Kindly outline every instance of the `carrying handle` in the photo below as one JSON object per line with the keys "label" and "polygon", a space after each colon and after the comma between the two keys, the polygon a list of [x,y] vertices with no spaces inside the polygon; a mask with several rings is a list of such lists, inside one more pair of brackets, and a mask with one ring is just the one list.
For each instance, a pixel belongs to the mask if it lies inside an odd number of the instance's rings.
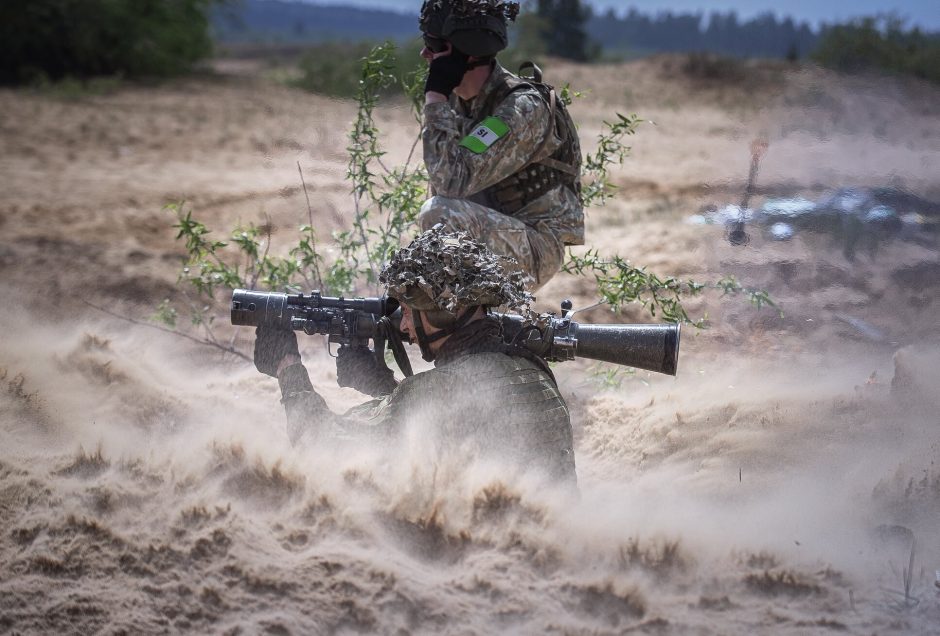
{"label": "carrying handle", "polygon": [[[518,75],[534,81],[540,83],[542,82],[542,71],[538,65],[531,61],[526,61],[519,65]],[[533,70],[531,77],[524,72],[529,69]]]}

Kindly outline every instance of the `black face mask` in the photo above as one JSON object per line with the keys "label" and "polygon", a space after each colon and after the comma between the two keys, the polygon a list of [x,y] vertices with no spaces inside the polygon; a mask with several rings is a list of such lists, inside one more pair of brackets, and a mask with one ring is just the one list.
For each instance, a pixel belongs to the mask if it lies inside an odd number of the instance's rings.
{"label": "black face mask", "polygon": [[454,323],[448,327],[441,329],[430,336],[425,332],[422,321],[421,311],[416,309],[412,309],[413,318],[412,323],[414,327],[416,339],[419,345],[424,360],[430,362],[435,359],[435,354],[431,349],[430,344],[445,337],[453,334],[470,322],[479,308],[475,306],[464,309],[462,314],[459,315]]}
{"label": "black face mask", "polygon": [[442,38],[436,37],[425,33],[423,36],[424,45],[431,53],[441,53],[446,51],[448,47],[448,42]]}

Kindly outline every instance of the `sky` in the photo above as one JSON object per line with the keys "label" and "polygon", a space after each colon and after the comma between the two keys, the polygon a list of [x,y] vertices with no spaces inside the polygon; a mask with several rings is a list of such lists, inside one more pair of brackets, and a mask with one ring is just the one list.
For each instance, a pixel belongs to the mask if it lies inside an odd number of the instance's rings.
{"label": "sky", "polygon": [[[723,11],[736,10],[740,18],[750,18],[760,13],[771,11],[782,17],[789,15],[799,21],[809,21],[814,27],[820,22],[835,22],[858,16],[892,12],[909,20],[909,24],[933,31],[940,31],[940,0],[779,0],[775,2],[764,0],[628,0],[587,0],[587,3],[602,11],[612,7],[619,12],[634,7],[645,13],[656,13],[668,10],[681,13]],[[351,5],[382,8],[417,14],[422,0],[303,0],[316,4]]]}

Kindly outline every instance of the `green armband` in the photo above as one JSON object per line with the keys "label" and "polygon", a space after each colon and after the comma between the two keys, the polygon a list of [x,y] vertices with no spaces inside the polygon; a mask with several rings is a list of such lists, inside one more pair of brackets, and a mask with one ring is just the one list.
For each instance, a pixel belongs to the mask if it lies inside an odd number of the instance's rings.
{"label": "green armband", "polygon": [[464,147],[477,154],[482,154],[494,143],[499,139],[508,134],[510,130],[507,124],[500,119],[495,117],[488,117],[479,123],[471,133],[462,139],[459,145]]}

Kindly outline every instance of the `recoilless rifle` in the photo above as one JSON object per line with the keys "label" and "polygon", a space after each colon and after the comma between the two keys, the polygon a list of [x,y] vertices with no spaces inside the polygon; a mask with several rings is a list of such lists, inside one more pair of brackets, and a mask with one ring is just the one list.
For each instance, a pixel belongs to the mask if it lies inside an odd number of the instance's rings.
{"label": "recoilless rifle", "polygon": [[[322,296],[318,290],[306,295],[236,289],[233,293],[231,308],[231,323],[237,326],[263,326],[302,331],[309,335],[327,335],[329,343],[356,348],[368,348],[373,341],[376,360],[384,366],[384,351],[387,344],[405,376],[413,375],[399,329],[400,309],[396,300],[388,297],[353,298]],[[572,321],[572,302],[566,299],[561,304],[561,315],[543,314],[534,322],[516,314],[494,314],[501,322],[505,342],[523,346],[550,363],[585,358],[633,367],[675,376],[677,370],[680,328],[679,324],[589,324]]]}

